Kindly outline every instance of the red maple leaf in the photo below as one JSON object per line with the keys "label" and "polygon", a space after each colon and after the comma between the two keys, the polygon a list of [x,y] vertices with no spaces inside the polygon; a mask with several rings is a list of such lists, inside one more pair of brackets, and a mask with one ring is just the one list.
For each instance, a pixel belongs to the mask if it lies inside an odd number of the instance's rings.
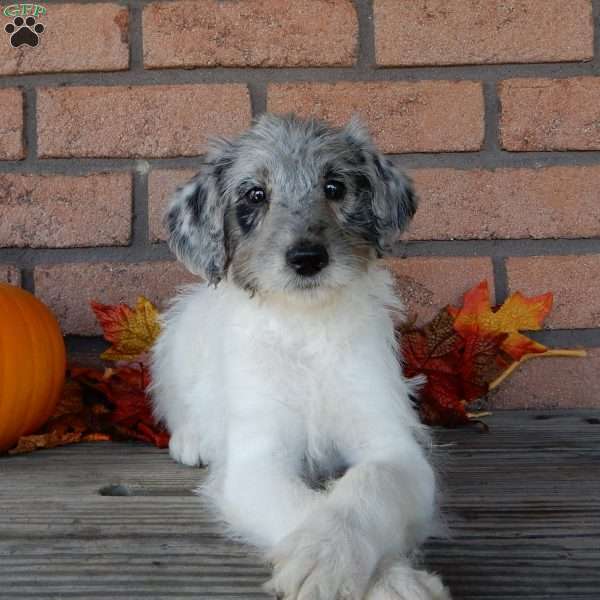
{"label": "red maple leaf", "polygon": [[147,388],[150,382],[148,372],[143,364],[108,368],[101,370],[90,368],[72,368],[72,376],[84,385],[101,393],[110,404],[112,409],[108,417],[109,422],[121,437],[146,441],[163,448],[168,446],[169,436],[165,429],[154,420],[147,392]]}
{"label": "red maple leaf", "polygon": [[401,346],[404,363],[404,372],[407,377],[422,375],[426,377],[426,381],[420,393],[419,410],[423,421],[429,424],[442,424],[446,426],[452,426],[469,421],[462,393],[461,364],[464,342],[454,329],[453,324],[454,320],[447,309],[443,309],[432,321],[422,328],[401,332]]}

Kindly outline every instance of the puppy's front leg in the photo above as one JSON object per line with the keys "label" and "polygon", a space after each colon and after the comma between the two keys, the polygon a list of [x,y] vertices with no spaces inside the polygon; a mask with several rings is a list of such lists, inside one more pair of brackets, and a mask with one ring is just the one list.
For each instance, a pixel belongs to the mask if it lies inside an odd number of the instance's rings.
{"label": "puppy's front leg", "polygon": [[450,600],[450,596],[437,576],[413,569],[410,565],[407,556],[424,541],[431,529],[434,510],[434,479],[432,470],[419,447],[407,445],[400,452],[397,443],[389,448],[374,449],[364,457],[364,461],[355,465],[339,482],[332,494],[331,501],[353,527],[373,545],[378,559],[378,575],[370,583],[370,589],[366,596],[367,600]]}
{"label": "puppy's front leg", "polygon": [[375,435],[371,429],[373,438],[361,440],[351,452],[352,466],[335,485],[323,506],[316,509],[298,529],[280,543],[271,554],[276,569],[269,588],[287,598],[329,600],[346,599],[361,600],[365,597],[374,600],[447,600],[449,596],[437,578],[411,569],[404,558],[403,568],[385,569],[374,583],[372,579],[377,565],[385,557],[393,553],[406,557],[415,546],[422,542],[430,529],[434,508],[434,478],[432,470],[416,441],[412,440],[410,431],[399,432],[390,439]]}
{"label": "puppy's front leg", "polygon": [[296,528],[321,499],[321,494],[307,486],[301,477],[303,453],[301,449],[302,440],[294,436],[295,428],[288,428],[276,423],[270,418],[259,419],[256,415],[251,419],[232,420],[229,425],[226,460],[222,466],[217,466],[215,479],[216,489],[209,491],[233,532],[254,545],[268,550]]}

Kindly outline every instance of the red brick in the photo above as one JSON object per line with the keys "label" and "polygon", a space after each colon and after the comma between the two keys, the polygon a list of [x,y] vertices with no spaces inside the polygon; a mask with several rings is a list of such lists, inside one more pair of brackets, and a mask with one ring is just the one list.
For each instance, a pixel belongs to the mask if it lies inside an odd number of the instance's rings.
{"label": "red brick", "polygon": [[511,0],[500,2],[483,2],[479,0],[413,0],[406,2],[395,0],[374,0],[376,58],[378,64],[387,66],[504,63],[552,62],[588,60],[593,57],[593,31],[592,4],[590,0],[543,0]]}
{"label": "red brick", "polygon": [[550,357],[535,359],[527,362],[499,386],[490,399],[490,407],[498,409],[514,409],[518,408],[535,409],[550,409],[559,408],[600,407],[600,395],[596,392],[600,387],[600,348],[589,348],[587,358],[564,358]]}
{"label": "red brick", "polygon": [[358,26],[355,8],[350,0],[298,0],[291,2],[284,0],[240,0],[236,2],[225,2],[214,0],[189,1],[152,3],[144,8],[143,18],[145,66],[150,68],[207,66],[248,67],[350,66],[355,62]]}
{"label": "red brick", "polygon": [[148,179],[148,200],[149,222],[149,235],[152,242],[163,241],[167,238],[166,232],[163,226],[163,217],[168,205],[170,198],[178,186],[181,185],[191,178],[199,169],[158,169],[150,172]]}
{"label": "red brick", "polygon": [[571,150],[600,150],[600,77],[580,77],[565,79],[520,79],[506,80],[499,85],[499,91],[501,104],[500,135],[502,145],[506,150],[521,151]]}
{"label": "red brick", "polygon": [[384,260],[394,274],[398,291],[406,304],[409,316],[417,314],[419,324],[429,321],[442,308],[448,304],[461,304],[463,294],[484,279],[489,282],[493,301],[494,297],[494,281],[492,264],[489,258],[481,257],[468,258],[456,257],[416,257],[404,259],[390,258]]}
{"label": "red brick", "polygon": [[3,122],[0,128],[0,160],[17,160],[25,157],[25,149],[23,136],[24,112],[22,92],[18,89],[5,88],[0,90],[0,104],[3,109]]}
{"label": "red brick", "polygon": [[0,247],[80,247],[110,245],[124,245],[130,242],[132,202],[131,176],[128,172],[82,176],[1,174],[0,179]]}
{"label": "red brick", "polygon": [[480,150],[484,135],[484,107],[481,83],[466,81],[422,81],[418,82],[359,82],[275,84],[268,87],[268,110],[277,113],[294,112],[306,116],[317,116],[338,125],[344,125],[354,114],[358,114],[368,126],[381,149],[389,153],[408,152],[464,151]]}
{"label": "red brick", "polygon": [[411,172],[420,200],[419,208],[407,235],[408,239],[419,240],[553,238],[587,238],[597,236],[600,231],[600,211],[598,207],[598,191],[600,187],[600,166],[587,167],[558,167],[527,169],[468,170],[445,169],[422,169]]}
{"label": "red brick", "polygon": [[546,322],[546,327],[559,329],[600,327],[600,255],[519,257],[512,257],[507,260],[507,267],[510,291],[521,291],[527,295],[535,295],[550,291],[554,293],[554,306]]}
{"label": "red brick", "polygon": [[249,94],[246,85],[230,84],[194,84],[121,87],[112,86],[45,88],[38,91],[38,149],[40,157],[168,157],[202,154],[207,137],[214,135],[230,136],[239,133],[250,124],[251,114]]}
{"label": "red brick", "polygon": [[45,26],[45,31],[40,35],[39,45],[35,48],[24,45],[14,49],[7,45],[0,56],[0,75],[49,72],[126,70],[129,64],[128,33],[128,10],[116,4],[100,3],[97,4],[58,4],[46,5],[47,13],[37,17],[37,21]]}
{"label": "red brick", "polygon": [[144,295],[162,307],[169,298],[175,295],[177,286],[199,280],[184,269],[179,263],[170,261],[141,263],[76,263],[36,267],[34,273],[36,295],[55,312],[65,334],[96,335],[100,333],[89,305],[91,299],[110,304],[124,302],[132,304],[139,295]]}
{"label": "red brick", "polygon": [[20,271],[15,267],[11,265],[0,265],[0,282],[4,283],[8,283],[13,285],[20,286],[21,280]]}

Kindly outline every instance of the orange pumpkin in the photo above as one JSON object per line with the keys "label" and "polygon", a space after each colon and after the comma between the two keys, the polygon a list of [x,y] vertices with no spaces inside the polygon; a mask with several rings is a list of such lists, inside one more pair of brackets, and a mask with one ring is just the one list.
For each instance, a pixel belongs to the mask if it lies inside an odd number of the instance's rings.
{"label": "orange pumpkin", "polygon": [[31,294],[19,288],[0,282],[0,451],[7,450],[15,444],[20,436],[32,433],[44,424],[54,411],[63,389],[66,367],[66,354],[64,342],[57,320],[46,306]]}

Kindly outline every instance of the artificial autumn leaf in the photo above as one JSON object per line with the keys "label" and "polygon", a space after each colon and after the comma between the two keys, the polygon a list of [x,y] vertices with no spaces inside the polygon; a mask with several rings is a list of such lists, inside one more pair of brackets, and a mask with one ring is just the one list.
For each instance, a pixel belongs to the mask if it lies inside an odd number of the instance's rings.
{"label": "artificial autumn leaf", "polygon": [[463,308],[450,308],[450,314],[455,317],[454,326],[455,330],[464,337],[471,335],[478,336],[508,334],[502,345],[502,350],[511,356],[513,360],[519,360],[526,354],[545,352],[548,348],[520,333],[520,330],[539,330],[544,319],[552,308],[552,293],[547,293],[539,296],[528,298],[519,292],[513,293],[502,306],[494,310],[491,306],[487,281],[483,281],[464,295]]}
{"label": "artificial autumn leaf", "polygon": [[426,375],[427,381],[422,390],[418,408],[422,421],[429,425],[442,425],[446,427],[453,427],[470,422],[465,402],[460,398],[460,382],[458,376],[445,374],[437,372],[431,372]]}
{"label": "artificial autumn leaf", "polygon": [[505,332],[494,335],[469,335],[463,338],[462,352],[459,363],[459,370],[462,386],[462,397],[466,403],[482,398],[489,390],[489,386],[509,365],[513,361],[503,352],[502,347],[508,336]]}
{"label": "artificial autumn leaf", "polygon": [[401,334],[401,344],[405,367],[405,376],[412,377],[422,375],[427,379],[420,392],[419,409],[423,421],[428,424],[452,427],[471,421],[468,403],[485,396],[488,391],[489,385],[508,365],[512,361],[502,352],[501,347],[507,337],[507,333],[493,334],[482,334],[478,329],[464,336],[459,334],[454,327],[454,319],[449,309],[444,307],[432,321],[423,327],[406,331]]}
{"label": "artificial autumn leaf", "polygon": [[21,436],[15,447],[10,450],[8,454],[19,454],[31,452],[35,450],[51,448],[84,441],[105,441],[111,439],[109,435],[96,430],[97,414],[102,410],[97,407],[86,405],[83,401],[82,389],[79,384],[70,379],[66,382],[63,395],[54,413],[41,431],[33,435]]}
{"label": "artificial autumn leaf", "polygon": [[136,365],[122,366],[101,370],[90,368],[76,368],[72,369],[73,376],[84,385],[101,393],[112,407],[107,420],[111,426],[106,428],[119,439],[133,439],[149,442],[161,448],[168,447],[169,436],[165,429],[155,423],[146,390],[150,382],[148,371],[142,363]]}
{"label": "artificial autumn leaf", "polygon": [[63,393],[59,402],[50,420],[58,418],[66,415],[79,413],[83,408],[83,395],[81,386],[71,379],[67,378],[63,389]]}
{"label": "artificial autumn leaf", "polygon": [[405,365],[405,373],[408,377],[423,376],[425,380],[420,393],[419,409],[423,422],[432,425],[454,426],[473,421],[484,413],[475,414],[469,411],[469,404],[483,397],[502,382],[517,366],[534,357],[557,356],[585,356],[584,350],[551,350],[520,333],[520,329],[527,330],[540,329],[543,320],[551,309],[552,293],[528,298],[519,292],[513,293],[501,307],[491,308],[487,282],[483,281],[465,294],[463,308],[446,307],[428,324],[420,328],[397,326]]}
{"label": "artificial autumn leaf", "polygon": [[439,371],[450,373],[456,371],[456,366],[449,361],[449,357],[453,356],[453,351],[462,343],[460,337],[453,328],[453,318],[447,310],[443,308],[433,320],[422,328],[401,332],[401,339],[403,356],[405,363],[405,375],[411,377],[426,370]]}
{"label": "artificial autumn leaf", "polygon": [[149,351],[160,333],[159,314],[155,306],[143,296],[139,296],[134,309],[125,304],[111,305],[102,304],[92,301],[91,306],[103,331],[104,338],[113,345],[101,355],[101,359],[116,361],[131,361]]}
{"label": "artificial autumn leaf", "polygon": [[164,428],[155,422],[147,392],[150,382],[149,372],[145,364],[145,355],[151,348],[160,332],[160,327],[157,309],[145,297],[139,297],[134,309],[124,304],[111,306],[92,302],[92,307],[102,328],[104,336],[113,345],[100,356],[106,360],[127,362],[101,370],[93,368],[72,368],[71,372],[74,378],[88,388],[100,393],[110,407],[105,428],[114,439],[132,439],[149,442],[161,448],[168,446],[169,435]]}
{"label": "artificial autumn leaf", "polygon": [[401,344],[404,361],[404,372],[407,377],[425,376],[427,380],[420,391],[419,410],[423,421],[428,424],[442,424],[446,426],[452,426],[469,421],[462,393],[462,383],[460,373],[461,349],[465,343],[453,328],[453,319],[448,310],[442,309],[434,319],[423,328],[406,331],[401,334]]}
{"label": "artificial autumn leaf", "polygon": [[74,432],[66,434],[55,432],[49,432],[47,433],[37,434],[20,437],[16,446],[8,452],[12,455],[29,453],[39,449],[47,449],[79,442],[83,439],[81,432]]}

